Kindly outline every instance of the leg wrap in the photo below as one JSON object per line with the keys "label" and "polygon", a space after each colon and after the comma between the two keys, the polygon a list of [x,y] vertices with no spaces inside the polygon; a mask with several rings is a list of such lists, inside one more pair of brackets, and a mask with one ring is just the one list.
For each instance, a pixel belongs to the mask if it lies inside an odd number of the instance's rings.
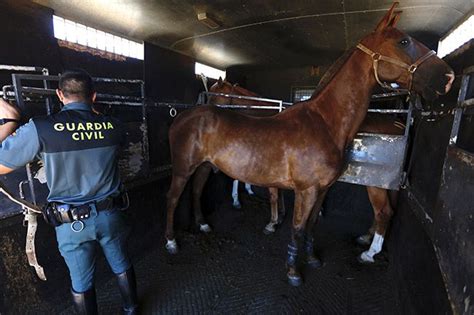
{"label": "leg wrap", "polygon": [[314,246],[314,238],[311,236],[309,236],[305,235],[304,242],[304,247],[305,253],[309,254],[313,254]]}
{"label": "leg wrap", "polygon": [[296,262],[297,258],[298,249],[297,247],[292,245],[293,244],[289,244],[288,247],[288,253],[287,262],[288,266],[296,266]]}

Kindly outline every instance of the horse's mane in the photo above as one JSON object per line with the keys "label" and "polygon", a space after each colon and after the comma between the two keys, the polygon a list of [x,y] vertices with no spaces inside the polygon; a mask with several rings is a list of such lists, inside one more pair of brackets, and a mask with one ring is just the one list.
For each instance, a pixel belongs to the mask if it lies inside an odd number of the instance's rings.
{"label": "horse's mane", "polygon": [[328,84],[334,77],[345,63],[354,50],[354,48],[353,48],[344,52],[329,68],[324,74],[320,80],[318,84],[311,97],[311,99],[318,95]]}

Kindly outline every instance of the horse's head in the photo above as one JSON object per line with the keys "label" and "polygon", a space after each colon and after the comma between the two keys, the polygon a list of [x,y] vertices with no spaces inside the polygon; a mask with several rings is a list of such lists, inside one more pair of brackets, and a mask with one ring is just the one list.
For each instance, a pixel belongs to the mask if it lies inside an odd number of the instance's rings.
{"label": "horse's head", "polygon": [[395,2],[379,23],[374,31],[363,39],[357,47],[359,49],[368,55],[366,56],[372,59],[374,75],[379,84],[384,86],[386,82],[395,82],[401,86],[410,90],[413,90],[422,95],[426,100],[431,100],[440,95],[448,92],[454,79],[454,73],[452,69],[432,51],[425,46],[408,35],[395,28],[395,26],[400,17],[401,11],[394,11],[399,2]]}
{"label": "horse's head", "polygon": [[[241,87],[236,84],[232,84],[226,80],[224,80],[220,77],[217,82],[210,87],[209,92],[215,93],[219,93],[233,95],[249,96],[253,97],[257,97],[258,95],[246,89]],[[211,104],[238,104],[257,103],[254,101],[250,101],[239,99],[232,98],[230,99],[224,96],[210,95],[208,103]]]}
{"label": "horse's head", "polygon": [[[233,92],[233,88],[232,84],[225,80],[223,80],[220,76],[218,80],[218,81],[212,85],[209,89],[209,92],[215,93],[230,94],[234,94]],[[225,104],[229,102],[228,98],[221,96],[211,95],[210,94],[208,103],[211,104]]]}

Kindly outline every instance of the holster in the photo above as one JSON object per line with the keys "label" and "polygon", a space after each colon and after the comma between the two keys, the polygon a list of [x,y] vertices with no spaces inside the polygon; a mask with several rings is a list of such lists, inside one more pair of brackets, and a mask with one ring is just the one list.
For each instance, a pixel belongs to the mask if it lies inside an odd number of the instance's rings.
{"label": "holster", "polygon": [[75,221],[89,218],[91,210],[91,205],[87,204],[76,206],[71,205],[67,204],[63,204],[54,202],[51,202],[46,204],[42,211],[45,221],[52,226],[56,227],[64,223],[70,223]]}

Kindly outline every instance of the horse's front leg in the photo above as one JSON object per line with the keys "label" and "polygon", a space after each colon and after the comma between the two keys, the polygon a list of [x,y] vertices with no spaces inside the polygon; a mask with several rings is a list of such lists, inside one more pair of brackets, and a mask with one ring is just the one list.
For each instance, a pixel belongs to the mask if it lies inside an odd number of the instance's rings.
{"label": "horse's front leg", "polygon": [[358,258],[359,261],[363,263],[374,263],[374,258],[372,257],[381,252],[387,228],[393,214],[393,212],[387,190],[380,188],[367,186],[368,195],[374,211],[374,223],[371,229],[374,229],[374,234],[370,248],[362,253]]}
{"label": "horse's front leg", "polygon": [[167,222],[165,236],[167,241],[166,248],[170,254],[175,254],[178,252],[178,248],[174,233],[174,213],[180,197],[189,178],[189,176],[186,177],[173,175],[171,183],[170,188],[167,195]]}
{"label": "horse's front leg", "polygon": [[199,227],[200,231],[207,233],[213,231],[210,227],[205,221],[202,213],[201,202],[202,192],[206,182],[208,178],[212,168],[209,163],[202,164],[196,169],[193,180],[193,187],[192,191],[193,199],[193,205],[195,220],[196,223]]}
{"label": "horse's front leg", "polygon": [[233,182],[232,194],[233,202],[233,207],[237,209],[241,209],[241,205],[239,200],[238,191],[239,181],[235,179]]}
{"label": "horse's front leg", "polygon": [[309,265],[310,267],[315,268],[322,266],[320,259],[318,259],[314,252],[314,242],[313,229],[315,224],[318,220],[321,209],[322,204],[324,200],[327,191],[322,191],[318,193],[318,196],[313,208],[307,224],[305,228],[304,241],[304,248],[306,257],[305,258],[305,263]]}
{"label": "horse's front leg", "polygon": [[292,239],[288,246],[287,266],[288,270],[287,276],[290,285],[297,286],[301,285],[302,281],[301,275],[297,269],[297,259],[301,241],[303,237],[305,227],[312,209],[316,201],[317,191],[316,187],[311,187],[303,191],[295,191],[295,199],[292,228]]}
{"label": "horse's front leg", "polygon": [[271,209],[271,218],[270,222],[266,225],[264,230],[264,234],[268,235],[275,232],[275,227],[278,223],[278,219],[279,215],[278,210],[278,188],[269,188],[270,199]]}

